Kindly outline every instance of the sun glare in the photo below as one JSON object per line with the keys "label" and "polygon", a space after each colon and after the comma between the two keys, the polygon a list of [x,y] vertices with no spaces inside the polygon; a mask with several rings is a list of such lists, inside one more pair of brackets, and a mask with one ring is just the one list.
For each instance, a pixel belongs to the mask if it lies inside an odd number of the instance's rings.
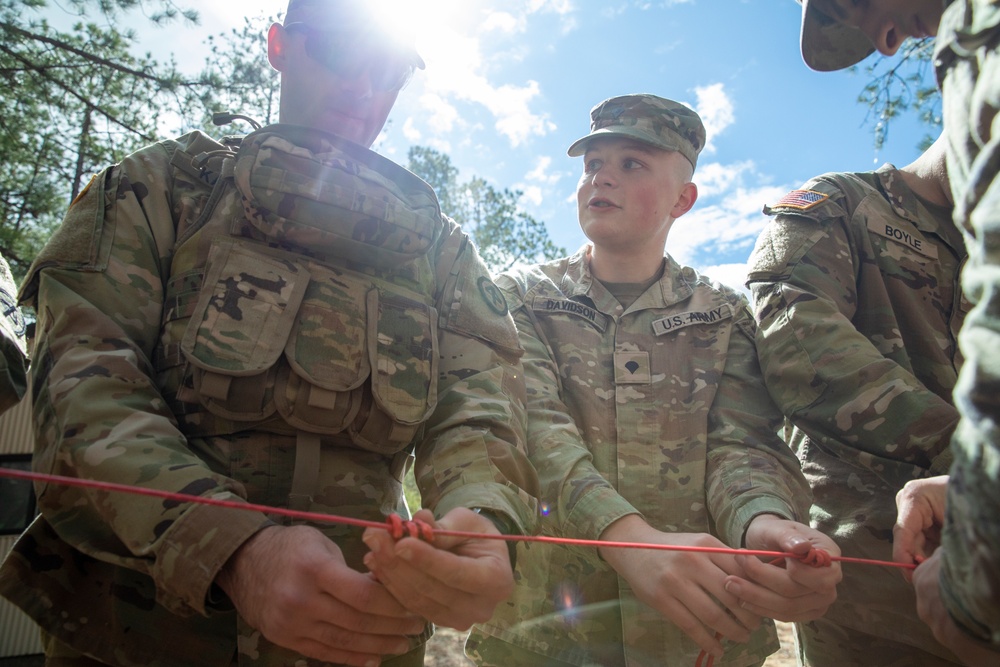
{"label": "sun glare", "polygon": [[439,51],[441,42],[454,32],[465,33],[472,29],[481,3],[474,0],[374,0],[371,8],[392,33],[399,35],[401,39],[413,39],[419,52],[427,58],[427,53]]}

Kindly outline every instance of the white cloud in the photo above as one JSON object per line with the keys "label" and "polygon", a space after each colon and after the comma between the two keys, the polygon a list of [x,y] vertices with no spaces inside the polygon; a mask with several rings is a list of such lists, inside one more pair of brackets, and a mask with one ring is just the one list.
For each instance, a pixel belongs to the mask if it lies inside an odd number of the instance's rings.
{"label": "white cloud", "polygon": [[478,91],[483,94],[475,100],[481,102],[496,118],[495,128],[503,135],[507,137],[513,147],[516,147],[533,135],[543,136],[556,129],[556,124],[549,120],[547,114],[534,114],[529,107],[529,102],[539,94],[538,82],[528,81],[525,87],[506,85],[496,88],[488,88]]}
{"label": "white cloud", "polygon": [[526,32],[529,16],[540,13],[557,15],[560,20],[560,31],[564,34],[573,30],[579,25],[575,15],[576,8],[572,0],[529,0],[519,6],[513,6],[508,5],[502,10],[487,10],[486,15],[479,27],[486,33],[495,30],[509,34]]}
{"label": "white cloud", "polygon": [[493,11],[488,14],[481,24],[481,29],[485,32],[497,31],[509,34],[517,32],[523,32],[527,26],[523,16],[519,18],[506,11]]}
{"label": "white cloud", "polygon": [[548,185],[554,185],[562,178],[563,174],[558,172],[549,172],[553,159],[549,156],[542,156],[537,158],[534,168],[525,175],[525,179],[532,182],[539,182]]}
{"label": "white cloud", "polygon": [[698,271],[712,279],[742,292],[749,298],[751,294],[744,284],[747,276],[748,269],[747,262],[737,263],[719,264],[701,267],[695,267]]}
{"label": "white cloud", "polygon": [[515,184],[514,189],[523,191],[520,204],[537,207],[543,204],[546,194],[553,192],[553,188],[568,172],[551,171],[552,158],[547,155],[536,158],[534,167],[524,175],[524,182]]}
{"label": "white cloud", "polygon": [[419,144],[422,138],[422,134],[415,126],[412,118],[407,118],[404,122],[402,130],[404,136],[411,144]]}
{"label": "white cloud", "polygon": [[711,163],[699,165],[696,171],[694,180],[698,187],[699,197],[704,200],[717,196],[733,188],[736,184],[741,183],[744,176],[752,174],[754,170],[754,162],[748,161],[727,165],[719,163]]}
{"label": "white cloud", "polygon": [[704,257],[717,264],[736,259],[745,260],[767,221],[761,210],[763,205],[778,198],[787,191],[787,186],[770,184],[770,178],[757,173],[753,162],[748,161],[729,165],[711,163],[699,166],[694,179],[699,186],[699,200],[690,212],[676,221],[669,234],[667,249],[679,262],[697,267]]}
{"label": "white cloud", "polygon": [[428,110],[427,123],[431,131],[438,134],[444,134],[452,132],[455,126],[461,120],[457,109],[442,96],[428,92],[421,96],[420,102],[422,107]]}
{"label": "white cloud", "polygon": [[469,128],[465,126],[467,115],[456,106],[456,102],[468,102],[493,116],[496,131],[505,136],[512,147],[516,147],[534,136],[543,136],[557,128],[547,114],[534,112],[530,106],[541,95],[537,81],[528,80],[522,84],[494,84],[488,79],[489,66],[483,57],[479,39],[442,26],[435,38],[421,45],[421,53],[427,65],[419,84],[423,91],[419,98],[421,123],[426,123],[425,133],[439,135]]}
{"label": "white cloud", "polygon": [[540,206],[543,201],[543,192],[541,187],[537,185],[519,185],[516,189],[521,190],[522,194],[519,200],[519,205],[523,206],[526,204],[536,206]]}
{"label": "white cloud", "polygon": [[735,122],[734,104],[726,92],[722,83],[717,83],[695,89],[697,100],[695,107],[705,126],[707,135],[707,143],[702,153],[711,154],[716,150],[713,144],[716,137]]}

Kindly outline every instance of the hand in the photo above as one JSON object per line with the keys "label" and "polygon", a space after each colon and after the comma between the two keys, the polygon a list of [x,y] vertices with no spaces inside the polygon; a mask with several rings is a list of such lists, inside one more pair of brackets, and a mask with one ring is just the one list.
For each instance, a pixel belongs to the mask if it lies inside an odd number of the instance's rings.
{"label": "hand", "polygon": [[[675,624],[705,651],[718,659],[722,658],[724,650],[719,640],[714,637],[716,632],[733,641],[746,642],[761,620],[758,614],[740,607],[738,599],[723,588],[726,575],[742,573],[733,556],[721,554],[626,548],[602,547],[599,552],[609,565],[627,580],[638,598]],[[708,534],[680,533],[664,533],[654,529],[637,515],[628,515],[612,523],[601,535],[601,540],[617,542],[633,542],[726,548],[724,544]]]}
{"label": "hand", "polygon": [[912,577],[917,599],[917,611],[919,616],[931,629],[935,638],[950,649],[968,665],[975,667],[1000,664],[1000,652],[994,650],[988,645],[968,635],[957,626],[948,612],[941,598],[939,580],[941,561],[941,550],[938,550],[928,559],[916,568]]}
{"label": "hand", "polygon": [[289,527],[272,526],[260,531],[237,550],[217,577],[216,582],[228,595],[243,618],[273,643],[324,662],[361,666],[378,663],[380,656],[402,654],[411,648],[406,635],[419,634],[424,628],[424,620],[406,611],[370,574],[357,572],[347,566],[339,548],[319,531],[305,526]]}
{"label": "hand", "polygon": [[[795,558],[785,558],[782,566],[776,566],[754,557],[740,555],[735,558],[746,574],[744,578],[733,576],[727,578],[725,586],[727,591],[739,598],[741,607],[760,615],[787,622],[805,622],[821,617],[836,600],[836,587],[843,577],[839,562],[834,562],[829,566],[815,567]],[[787,552],[804,555],[814,548],[820,548],[835,556],[840,556],[840,549],[828,536],[801,523],[766,514],[755,517],[751,522],[746,535],[746,544],[748,549]]]}
{"label": "hand", "polygon": [[[896,501],[898,513],[896,523],[893,529],[893,561],[908,564],[919,564],[928,558],[940,544],[940,535],[945,513],[948,476],[937,477],[908,481],[896,496]],[[903,575],[908,581],[912,581],[913,573],[908,570],[903,570]]]}
{"label": "hand", "polygon": [[[466,631],[474,624],[489,621],[497,605],[513,594],[514,582],[506,543],[500,540],[452,537],[436,535],[432,544],[416,538],[405,537],[397,542],[383,529],[367,529],[362,537],[370,550],[363,561],[403,606],[438,625]],[[415,520],[424,521],[433,528],[469,532],[499,534],[492,521],[468,509],[458,508],[451,511],[436,523],[430,510],[421,510],[414,515]]]}

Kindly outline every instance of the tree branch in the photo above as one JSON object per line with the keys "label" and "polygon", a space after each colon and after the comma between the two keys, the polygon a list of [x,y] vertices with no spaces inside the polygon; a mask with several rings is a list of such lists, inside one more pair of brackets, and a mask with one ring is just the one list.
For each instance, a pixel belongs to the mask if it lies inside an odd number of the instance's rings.
{"label": "tree branch", "polygon": [[92,108],[98,112],[113,123],[149,142],[155,141],[155,137],[148,135],[142,131],[127,124],[85,98],[70,87],[44,72],[32,66],[33,65],[19,54],[11,50],[4,44],[0,44],[0,50],[25,64],[28,68],[60,89],[77,99],[87,107]]}

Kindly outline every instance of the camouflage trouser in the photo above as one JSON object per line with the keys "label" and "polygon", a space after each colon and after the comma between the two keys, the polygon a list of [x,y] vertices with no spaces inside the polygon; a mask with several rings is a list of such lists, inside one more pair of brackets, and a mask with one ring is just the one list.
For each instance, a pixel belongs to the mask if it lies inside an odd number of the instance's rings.
{"label": "camouflage trouser", "polygon": [[799,664],[809,667],[846,667],[850,666],[891,667],[957,667],[963,663],[949,661],[909,645],[855,630],[821,618],[805,624],[796,624],[796,650]]}
{"label": "camouflage trouser", "polygon": [[[570,663],[555,659],[523,648],[505,641],[473,631],[466,644],[466,655],[480,667],[625,667],[626,659],[620,646],[614,647],[596,658],[577,663]],[[763,661],[756,664],[756,667],[761,667]],[[634,664],[631,660],[628,664]]]}
{"label": "camouflage trouser", "polygon": [[[106,667],[105,663],[97,661],[85,656],[56,640],[46,633],[42,632],[42,643],[46,654],[45,667]],[[380,667],[423,667],[425,646],[421,646],[403,655],[383,660]],[[291,657],[289,661],[281,664],[288,667],[317,667],[321,665],[329,667],[334,667],[328,663],[311,660],[304,660],[300,657],[289,653]],[[234,656],[232,667],[238,667],[238,656]]]}
{"label": "camouflage trouser", "polygon": [[[480,667],[574,667],[571,664],[545,656],[504,641],[482,635],[472,634],[466,644],[465,651],[467,656]],[[584,667],[606,667],[595,663]]]}

